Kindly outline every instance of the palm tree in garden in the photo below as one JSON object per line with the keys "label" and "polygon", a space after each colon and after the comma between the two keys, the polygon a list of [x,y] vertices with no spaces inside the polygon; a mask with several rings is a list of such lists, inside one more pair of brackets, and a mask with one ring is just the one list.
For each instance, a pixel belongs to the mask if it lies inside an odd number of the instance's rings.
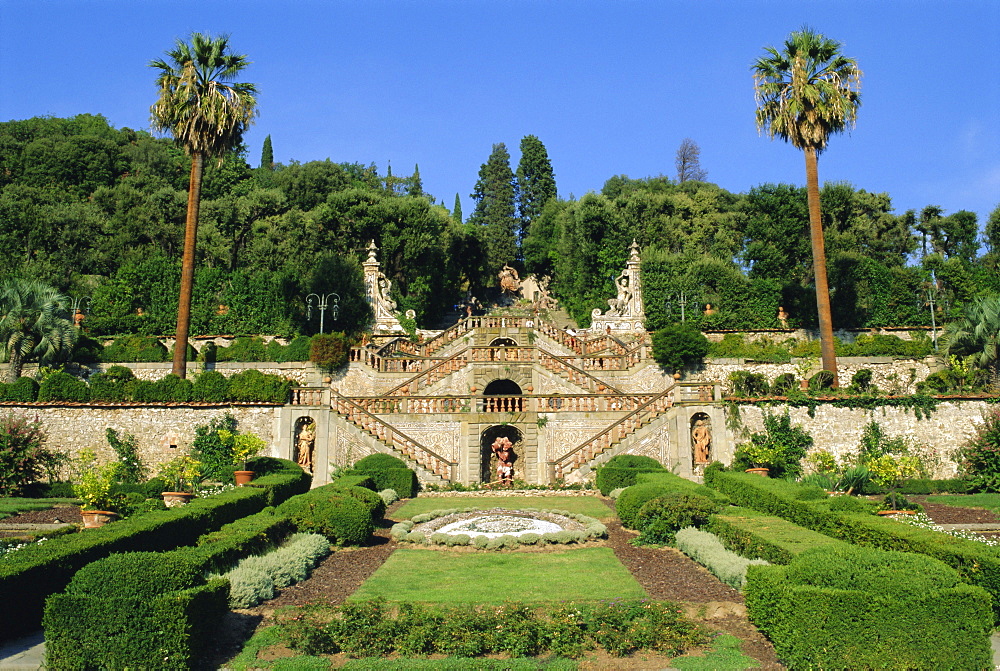
{"label": "palm tree in garden", "polygon": [[250,64],[246,56],[229,53],[229,37],[223,36],[216,38],[194,32],[189,43],[178,40],[174,49],[166,53],[167,59],[155,60],[149,64],[160,71],[156,81],[160,95],[151,108],[153,129],[163,132],[169,132],[191,157],[191,164],[175,349],[173,359],[173,373],[185,378],[187,349],[201,185],[205,157],[220,157],[240,145],[244,133],[257,114],[256,85],[248,83],[236,83],[232,80]]}
{"label": "palm tree in garden", "polygon": [[771,138],[777,137],[804,151],[806,163],[807,192],[817,305],[819,317],[823,368],[833,373],[835,387],[837,383],[837,367],[835,355],[818,181],[817,157],[826,147],[829,136],[855,124],[860,100],[860,69],[855,61],[840,54],[840,43],[804,27],[786,38],[783,52],[771,47],[765,48],[766,54],[756,60],[752,67],[757,101],[756,122],[758,129],[766,131]]}
{"label": "palm tree in garden", "polygon": [[0,353],[9,364],[7,380],[9,384],[20,377],[24,361],[30,358],[47,363],[72,350],[78,335],[69,310],[70,300],[52,287],[38,281],[21,279],[10,279],[0,286]]}
{"label": "palm tree in garden", "polygon": [[991,385],[994,390],[1000,389],[1000,296],[995,295],[978,299],[966,305],[963,317],[946,325],[944,337],[946,355],[970,357],[975,365],[990,372],[991,376]]}

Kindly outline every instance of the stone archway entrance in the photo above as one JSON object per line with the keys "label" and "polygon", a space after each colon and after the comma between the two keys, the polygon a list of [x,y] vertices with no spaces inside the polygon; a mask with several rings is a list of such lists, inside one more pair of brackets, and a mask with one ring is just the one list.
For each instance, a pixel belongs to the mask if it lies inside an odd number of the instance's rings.
{"label": "stone archway entrance", "polygon": [[480,479],[483,484],[498,481],[497,472],[498,458],[491,447],[498,438],[505,437],[513,444],[513,479],[525,480],[523,436],[520,430],[512,425],[496,425],[488,428],[482,432],[480,439],[480,471]]}

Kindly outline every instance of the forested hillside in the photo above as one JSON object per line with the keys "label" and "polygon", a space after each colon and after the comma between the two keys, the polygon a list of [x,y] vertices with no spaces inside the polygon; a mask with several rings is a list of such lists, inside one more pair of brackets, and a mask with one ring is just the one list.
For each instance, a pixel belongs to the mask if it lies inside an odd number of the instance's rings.
{"label": "forested hillside", "polygon": [[[634,237],[642,249],[648,325],[652,330],[679,320],[683,302],[687,319],[705,328],[776,328],[779,305],[788,312],[790,325],[813,325],[815,316],[805,188],[787,184],[762,184],[736,195],[708,182],[617,176],[578,200],[556,198],[555,176],[541,140],[529,135],[521,141],[521,161],[515,172],[504,144],[495,145],[471,193],[477,207],[464,224],[457,206],[452,212],[423,191],[418,169],[410,176],[379,175],[373,165],[334,162],[274,163],[270,139],[256,168],[243,150],[206,165],[191,334],[312,333],[317,322],[305,323],[305,294],[336,292],[341,296],[338,330],[359,330],[368,320],[360,264],[372,239],[401,311],[414,309],[420,326],[432,325],[470,289],[477,295],[495,285],[498,266],[507,261],[525,271],[553,277],[552,291],[584,326],[593,307],[605,308]],[[87,326],[94,335],[126,333],[170,334],[175,326],[189,159],[172,141],[125,128],[116,130],[102,116],[80,115],[69,119],[37,118],[0,124],[0,275],[38,278],[69,294],[93,298]],[[835,326],[842,327],[930,324],[929,294],[943,319],[977,295],[1000,292],[1000,208],[992,214],[981,241],[975,214],[964,211],[947,214],[934,207],[894,215],[890,195],[832,182],[821,190]],[[712,304],[715,314],[703,315],[704,304]]]}

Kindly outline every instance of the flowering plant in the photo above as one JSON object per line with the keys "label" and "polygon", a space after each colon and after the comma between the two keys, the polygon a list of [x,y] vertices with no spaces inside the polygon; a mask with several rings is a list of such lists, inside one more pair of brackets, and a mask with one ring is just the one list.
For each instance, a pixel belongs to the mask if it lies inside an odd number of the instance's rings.
{"label": "flowering plant", "polygon": [[227,445],[231,446],[233,457],[233,465],[238,467],[242,470],[247,470],[247,461],[251,458],[259,454],[266,446],[266,442],[254,433],[238,434],[225,430],[218,430],[219,438]]}
{"label": "flowering plant", "polygon": [[88,448],[81,451],[75,462],[75,468],[77,473],[76,482],[73,486],[74,493],[82,502],[82,509],[87,510],[105,510],[112,506],[113,502],[111,491],[117,480],[119,463],[110,463],[102,465],[97,464],[97,456],[93,449]]}
{"label": "flowering plant", "polygon": [[170,482],[174,483],[178,492],[193,492],[194,485],[200,480],[202,463],[188,455],[181,455],[170,461],[160,465],[159,476]]}

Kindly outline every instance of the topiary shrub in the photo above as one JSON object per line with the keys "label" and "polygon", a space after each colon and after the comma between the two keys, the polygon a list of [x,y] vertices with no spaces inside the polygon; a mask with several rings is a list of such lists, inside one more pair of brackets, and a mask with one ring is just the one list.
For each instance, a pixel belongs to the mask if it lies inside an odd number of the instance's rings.
{"label": "topiary shrub", "polygon": [[216,348],[216,360],[222,362],[232,361],[245,362],[260,362],[268,359],[266,346],[262,338],[258,336],[235,338],[229,346]]}
{"label": "topiary shrub", "polygon": [[106,362],[160,362],[169,360],[169,353],[166,347],[155,337],[136,335],[117,337],[112,344],[105,348],[101,358]]}
{"label": "topiary shrub", "polygon": [[784,373],[775,378],[771,386],[771,392],[776,395],[786,395],[798,389],[799,385],[794,374],[790,373]]}
{"label": "topiary shrub", "polygon": [[38,399],[39,385],[34,379],[26,377],[20,377],[12,383],[7,386],[5,400],[20,402],[33,402]]}
{"label": "topiary shrub", "polygon": [[813,392],[817,392],[829,390],[833,389],[834,375],[831,371],[821,370],[808,379],[808,389]]}
{"label": "topiary shrub", "polygon": [[310,360],[311,338],[307,336],[298,336],[285,346],[281,354],[280,362],[304,362]]}
{"label": "topiary shrub", "polygon": [[376,453],[363,458],[354,464],[350,473],[368,475],[373,481],[375,490],[394,489],[401,498],[410,498],[416,494],[418,487],[416,473],[411,469],[407,468],[405,463],[400,459],[384,453]]}
{"label": "topiary shrub", "polygon": [[653,357],[659,364],[676,371],[700,363],[708,353],[710,344],[703,334],[695,327],[682,323],[668,326],[663,329],[654,332],[652,337]]}
{"label": "topiary shrub", "polygon": [[175,374],[171,373],[154,382],[146,381],[137,381],[131,385],[132,399],[138,402],[182,402],[191,400],[193,385],[190,380],[184,379]]}
{"label": "topiary shrub", "polygon": [[77,572],[67,587],[67,593],[76,595],[112,599],[146,599],[173,591],[187,589],[204,583],[203,569],[193,555],[173,552],[164,553],[148,552],[131,552],[111,555],[88,564]]}
{"label": "topiary shrub", "polygon": [[85,382],[62,371],[49,375],[42,383],[39,388],[38,401],[60,401],[81,402],[88,401],[90,397],[89,389]]}
{"label": "topiary shrub", "polygon": [[191,400],[210,402],[226,402],[229,398],[229,380],[221,373],[217,371],[206,371],[199,374],[194,381],[191,394]]}
{"label": "topiary shrub", "polygon": [[728,378],[730,385],[729,389],[730,395],[741,397],[758,397],[767,395],[770,391],[770,387],[765,376],[760,373],[756,373],[744,370],[740,370],[730,373]]}
{"label": "topiary shrub", "polygon": [[708,523],[710,515],[719,512],[720,506],[705,496],[683,492],[671,492],[666,495],[649,500],[640,508],[635,518],[635,527],[641,532],[639,542],[654,544],[667,544],[673,542],[677,531],[685,527],[698,528]]}
{"label": "topiary shrub", "polygon": [[288,516],[299,531],[322,534],[336,545],[360,545],[372,534],[374,527],[369,509],[359,500],[337,490],[313,491],[294,497],[283,503],[278,508],[279,514]]}
{"label": "topiary shrub", "polygon": [[595,484],[602,494],[606,496],[613,490],[628,487],[635,484],[639,473],[655,472],[664,470],[663,466],[653,458],[639,455],[617,455],[609,460],[604,466],[598,468],[595,477]]}
{"label": "topiary shrub", "polygon": [[623,526],[631,529],[635,529],[636,516],[643,505],[648,501],[664,495],[670,491],[666,486],[659,484],[638,484],[626,488],[619,496],[616,501],[616,512]]}
{"label": "topiary shrub", "polygon": [[287,402],[292,381],[277,375],[265,374],[255,369],[248,369],[238,373],[230,378],[228,394],[232,401],[257,402],[283,404]]}
{"label": "topiary shrub", "polygon": [[872,382],[873,372],[869,369],[863,368],[856,371],[852,377],[849,389],[853,392],[858,393],[867,393],[873,390]]}
{"label": "topiary shrub", "polygon": [[367,488],[355,486],[351,486],[338,490],[343,494],[356,499],[362,502],[370,512],[373,521],[382,520],[386,509],[386,504],[379,494]]}
{"label": "topiary shrub", "polygon": [[125,401],[131,398],[131,386],[136,377],[130,368],[123,366],[111,366],[106,370],[90,377],[89,381],[91,400],[110,401]]}
{"label": "topiary shrub", "polygon": [[348,361],[350,349],[350,340],[342,333],[332,333],[330,334],[317,334],[311,339],[309,360],[323,370],[331,371],[345,365]]}

